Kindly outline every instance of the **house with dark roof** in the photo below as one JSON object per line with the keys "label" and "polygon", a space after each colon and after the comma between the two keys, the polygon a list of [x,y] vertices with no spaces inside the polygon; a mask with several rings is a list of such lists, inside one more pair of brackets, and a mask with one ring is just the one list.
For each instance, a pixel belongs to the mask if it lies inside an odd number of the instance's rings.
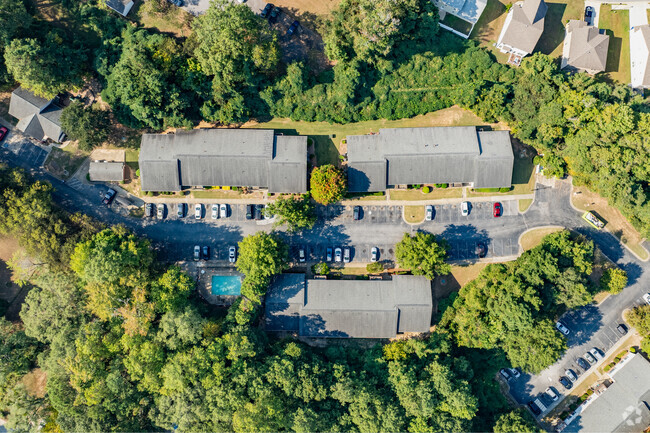
{"label": "house with dark roof", "polygon": [[555,431],[570,433],[583,432],[587,433],[598,432],[621,433],[646,431],[650,423],[650,363],[640,354],[628,353],[615,367],[608,372],[609,380],[605,380],[588,399],[582,403]]}
{"label": "house with dark roof", "polygon": [[523,57],[533,52],[544,30],[545,16],[548,8],[544,0],[525,0],[522,2],[517,2],[510,8],[496,46],[501,52],[510,54],[509,62],[513,64],[518,65]]}
{"label": "house with dark roof", "polygon": [[63,107],[59,106],[56,99],[49,100],[36,95],[24,88],[19,87],[12,92],[10,101],[9,114],[18,119],[17,129],[34,138],[43,141],[49,139],[56,142],[63,142],[65,139],[65,133],[61,130],[60,117]]}
{"label": "house with dark roof", "polygon": [[292,332],[304,337],[323,338],[394,338],[398,333],[415,332],[428,332],[430,328],[432,309],[431,285],[429,280],[420,276],[397,275],[390,280],[307,280],[304,274],[282,274],[275,277],[265,297],[265,327],[267,331],[279,331]]}
{"label": "house with dark roof", "polygon": [[133,0],[105,0],[106,6],[123,16],[126,17],[130,11],[134,4]]}
{"label": "house with dark roof", "polygon": [[630,44],[631,48],[630,52],[631,60],[631,85],[633,89],[641,89],[650,88],[650,25],[645,24],[632,27],[630,30]]}
{"label": "house with dark roof", "polygon": [[170,134],[143,134],[139,159],[141,185],[142,191],[178,191],[185,188],[211,186],[235,186],[267,189],[271,193],[307,193],[307,136],[276,135],[273,130],[253,129],[198,129]]}
{"label": "house with dark roof", "polygon": [[500,188],[511,187],[514,158],[509,131],[481,131],[472,126],[458,127],[401,128],[381,129],[378,134],[351,136],[347,136],[348,186],[349,192],[376,192],[405,185],[457,183],[468,185],[478,188]]}
{"label": "house with dark roof", "polygon": [[567,23],[566,28],[561,64],[561,69],[565,69],[577,72],[585,72],[593,75],[599,72],[605,71],[606,66],[609,42],[609,36],[604,31],[589,25],[585,21],[571,20]]}
{"label": "house with dark roof", "polygon": [[[468,38],[487,5],[487,0],[433,0],[434,4],[438,7],[440,16],[439,26],[442,28],[466,39]],[[449,19],[448,15],[453,17]]]}

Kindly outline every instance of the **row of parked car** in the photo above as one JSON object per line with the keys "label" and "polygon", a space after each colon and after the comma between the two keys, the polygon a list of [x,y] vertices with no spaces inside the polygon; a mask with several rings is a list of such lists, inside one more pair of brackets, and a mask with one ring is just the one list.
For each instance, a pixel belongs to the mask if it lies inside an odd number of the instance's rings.
{"label": "row of parked car", "polygon": [[[204,260],[206,261],[211,258],[210,251],[210,246],[204,246],[194,245],[194,261]],[[237,258],[237,250],[235,246],[230,246],[228,249],[228,259],[230,263],[235,263]]]}
{"label": "row of parked car", "polygon": [[[435,217],[435,209],[433,205],[425,205],[425,221],[432,221]],[[460,207],[462,217],[463,216],[469,216],[471,209],[471,204],[467,201],[463,201]],[[499,202],[495,202],[493,205],[493,215],[495,218],[501,216],[503,212],[503,205]]]}
{"label": "row of parked car", "polygon": [[[204,217],[204,209],[210,209],[211,219],[215,219],[228,218],[231,214],[231,210],[229,204],[213,204],[209,207],[204,208],[203,204],[198,203],[194,205],[194,216],[198,221]],[[167,215],[167,205],[163,203],[155,205],[152,203],[145,203],[145,217],[152,217],[156,215],[158,219],[164,219]],[[250,204],[246,206],[246,219],[251,220],[260,220],[264,219],[264,211],[265,205],[259,204]],[[187,213],[187,205],[184,203],[178,203],[176,207],[176,216],[183,219]]]}

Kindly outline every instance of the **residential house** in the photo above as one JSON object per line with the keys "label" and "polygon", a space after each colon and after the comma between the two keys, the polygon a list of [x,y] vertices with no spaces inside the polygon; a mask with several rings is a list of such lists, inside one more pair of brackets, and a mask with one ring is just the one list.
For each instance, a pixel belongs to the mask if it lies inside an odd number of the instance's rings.
{"label": "residential house", "polygon": [[628,353],[607,375],[609,376],[603,385],[610,383],[605,389],[592,395],[566,419],[564,423],[556,430],[567,433],[590,432],[608,432],[615,433],[647,431],[650,421],[650,364],[643,355]]}
{"label": "residential house", "polygon": [[487,0],[433,0],[434,4],[439,8],[440,19],[439,23],[440,27],[452,32],[464,38],[468,38],[484,10],[487,5]]}
{"label": "residential house", "polygon": [[283,274],[275,277],[265,297],[265,327],[267,331],[281,331],[292,332],[304,337],[327,338],[394,338],[398,333],[413,332],[428,332],[430,328],[432,309],[431,282],[424,277],[418,276],[397,275],[390,280],[307,280],[304,274]]}
{"label": "residential house", "polygon": [[523,57],[533,52],[544,30],[545,16],[548,8],[544,0],[523,0],[525,1],[513,4],[508,13],[503,27],[498,39],[496,47],[502,52],[510,54],[509,63],[518,65]]}
{"label": "residential house", "polygon": [[514,158],[509,131],[482,131],[473,126],[458,127],[399,128],[381,129],[377,134],[353,136],[347,136],[348,182],[349,192],[375,192],[406,185],[457,183],[472,186],[476,188],[498,188],[511,187]]}
{"label": "residential house", "polygon": [[641,89],[650,88],[650,26],[647,24],[643,25],[635,26],[630,30],[630,46],[633,48],[630,50],[631,60],[631,85],[633,89]]}
{"label": "residential house", "polygon": [[169,134],[143,134],[139,159],[141,186],[142,191],[178,191],[185,188],[201,188],[205,186],[231,186],[267,189],[270,193],[307,193],[307,136],[276,135],[273,130],[253,129],[197,129]]}
{"label": "residential house", "polygon": [[63,142],[66,134],[62,131],[60,123],[60,116],[63,108],[57,104],[57,98],[50,100],[41,97],[22,87],[19,87],[12,92],[9,108],[9,114],[18,119],[17,129],[30,136],[38,140],[43,141],[49,139],[56,142]]}
{"label": "residential house", "polygon": [[126,17],[130,11],[134,4],[133,0],[105,0],[106,6],[123,16]]}
{"label": "residential house", "polygon": [[561,68],[577,72],[585,72],[593,75],[594,74],[605,71],[606,67],[609,42],[609,36],[604,31],[593,26],[589,26],[586,22],[577,20],[571,20],[567,23],[563,48],[563,52],[561,62]]}

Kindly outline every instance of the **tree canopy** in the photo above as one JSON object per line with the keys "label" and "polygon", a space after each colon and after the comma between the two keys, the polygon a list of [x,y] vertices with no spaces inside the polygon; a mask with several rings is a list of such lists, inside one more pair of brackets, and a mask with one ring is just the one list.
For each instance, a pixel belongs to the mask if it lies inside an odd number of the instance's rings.
{"label": "tree canopy", "polygon": [[311,229],[314,225],[316,221],[315,205],[310,200],[308,194],[300,196],[290,196],[285,198],[281,196],[276,200],[269,203],[265,208],[265,216],[269,217],[276,216],[275,226],[286,224],[288,232],[296,232],[305,229]]}
{"label": "tree canopy", "polygon": [[434,235],[422,232],[418,232],[413,236],[405,232],[403,239],[395,246],[395,256],[399,267],[411,270],[414,275],[422,275],[431,280],[439,275],[445,275],[449,273],[451,268],[449,264],[445,263],[447,256],[447,244],[443,241],[438,241]]}
{"label": "tree canopy", "polygon": [[340,201],[343,197],[347,190],[347,179],[341,170],[329,164],[313,168],[310,179],[311,194],[315,201],[325,205]]}
{"label": "tree canopy", "polygon": [[60,119],[61,127],[69,138],[78,141],[79,148],[87,151],[101,144],[108,139],[108,132],[109,122],[108,113],[98,109],[94,109],[90,107],[86,108],[79,102],[74,102],[62,110]]}

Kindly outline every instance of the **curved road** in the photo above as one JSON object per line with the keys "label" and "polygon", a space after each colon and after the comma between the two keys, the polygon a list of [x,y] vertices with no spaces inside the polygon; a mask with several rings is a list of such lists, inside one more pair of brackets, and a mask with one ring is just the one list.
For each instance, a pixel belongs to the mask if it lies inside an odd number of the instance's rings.
{"label": "curved road", "polygon": [[[492,218],[492,203],[475,201],[469,217],[462,217],[456,205],[435,205],[435,220],[415,226],[404,223],[400,206],[383,206],[377,202],[358,202],[364,208],[361,221],[353,221],[350,207],[341,206],[319,207],[319,221],[313,229],[294,235],[281,232],[293,248],[299,245],[306,246],[309,259],[323,261],[326,247],[351,246],[353,262],[367,262],[370,247],[379,246],[381,260],[393,260],[393,247],[406,232],[422,230],[441,235],[451,244],[450,256],[454,260],[476,259],[475,248],[478,241],[488,246],[488,258],[511,257],[519,254],[518,236],[530,228],[552,225],[564,226],[584,234],[595,242],[608,257],[628,272],[629,285],[621,294],[609,297],[598,306],[592,305],[567,313],[563,319],[572,331],[568,338],[569,348],[560,360],[537,376],[522,375],[509,383],[512,397],[523,405],[551,386],[564,393],[558,379],[567,368],[583,373],[574,360],[595,346],[606,352],[618,341],[617,324],[622,322],[621,313],[627,308],[641,304],[641,297],[650,288],[650,264],[639,260],[625,249],[612,234],[592,229],[570,205],[571,186],[569,181],[555,181],[553,187],[537,184],[534,203],[524,215],[517,211],[517,201],[503,201],[504,215],[500,218]],[[39,149],[27,141],[17,154],[0,148],[0,160],[29,170],[37,178],[54,184],[53,198],[66,210],[83,212],[109,224],[123,224],[137,233],[150,239],[163,258],[172,261],[190,259],[194,244],[211,245],[217,259],[225,259],[225,251],[245,236],[261,230],[270,231],[272,226],[269,221],[258,222],[245,220],[244,205],[231,205],[231,216],[223,220],[194,220],[191,206],[188,217],[178,219],[169,217],[162,221],[124,216],[100,204],[100,196],[107,188],[73,181],[68,184],[54,178],[41,168],[44,156]],[[168,215],[175,215],[175,208],[168,208]]]}

